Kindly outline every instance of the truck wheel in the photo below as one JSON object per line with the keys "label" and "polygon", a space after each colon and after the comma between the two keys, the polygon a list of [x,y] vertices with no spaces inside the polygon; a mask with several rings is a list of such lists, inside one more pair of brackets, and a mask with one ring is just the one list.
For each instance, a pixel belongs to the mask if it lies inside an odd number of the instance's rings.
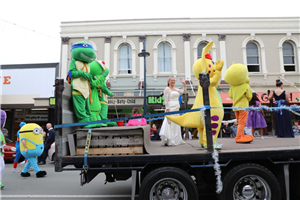
{"label": "truck wheel", "polygon": [[260,165],[252,163],[246,163],[248,164],[243,164],[236,167],[231,170],[224,176],[223,181],[223,190],[219,197],[218,195],[219,199],[230,200],[239,200],[243,199],[252,200],[281,200],[281,196],[280,187],[278,181],[271,171],[264,167]]}
{"label": "truck wheel", "polygon": [[197,200],[198,198],[198,194],[196,186],[189,174],[182,170],[178,168],[170,167],[163,167],[154,170],[147,175],[144,179],[142,183],[140,192],[139,197],[140,200],[167,200],[171,199],[178,200],[186,200],[190,199]]}

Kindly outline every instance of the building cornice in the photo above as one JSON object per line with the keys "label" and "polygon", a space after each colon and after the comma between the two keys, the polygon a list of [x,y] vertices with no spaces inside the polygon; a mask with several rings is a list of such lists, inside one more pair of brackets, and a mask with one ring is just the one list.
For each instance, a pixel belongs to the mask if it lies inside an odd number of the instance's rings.
{"label": "building cornice", "polygon": [[256,34],[263,33],[284,33],[288,32],[295,33],[300,33],[299,28],[299,17],[283,17],[281,18],[219,18],[187,19],[151,19],[129,20],[96,21],[72,22],[62,22],[61,27],[61,37],[79,37],[83,36],[96,37],[103,37],[108,35],[115,36],[121,36],[122,34],[131,35],[140,35],[144,34],[149,35],[158,35],[167,31],[168,35],[173,34],[178,34],[182,35],[183,32],[194,34],[198,34],[204,32],[208,34],[222,33],[226,34],[227,33],[249,34],[249,32],[255,32]]}

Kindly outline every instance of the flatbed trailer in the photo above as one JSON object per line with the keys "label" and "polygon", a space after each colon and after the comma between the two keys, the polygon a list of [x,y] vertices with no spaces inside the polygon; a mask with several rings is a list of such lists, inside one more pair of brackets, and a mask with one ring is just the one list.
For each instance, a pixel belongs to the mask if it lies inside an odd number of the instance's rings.
{"label": "flatbed trailer", "polygon": [[[56,129],[56,147],[55,172],[61,172],[71,170],[80,170],[82,185],[88,183],[100,173],[105,173],[109,182],[126,180],[132,177],[132,199],[139,192],[139,199],[186,199],[206,199],[205,195],[214,195],[219,199],[229,200],[234,199],[264,199],[268,200],[295,199],[300,200],[300,137],[290,138],[279,138],[272,136],[268,136],[264,139],[256,138],[250,144],[237,144],[233,138],[218,138],[218,143],[223,144],[222,149],[218,151],[218,162],[212,158],[212,154],[200,146],[197,140],[186,140],[185,144],[174,146],[162,146],[159,141],[150,141],[150,126],[130,127],[105,127],[92,129],[92,135],[99,138],[104,137],[109,133],[122,137],[134,133],[142,137],[142,152],[132,155],[96,155],[92,154],[78,155],[76,151],[76,135],[88,135],[89,129],[84,129],[77,127],[65,126],[67,127]],[[61,79],[56,79],[56,124],[70,124],[75,122],[71,101],[71,87]],[[220,193],[216,195],[217,183],[215,172],[218,165],[220,166],[223,187]]]}

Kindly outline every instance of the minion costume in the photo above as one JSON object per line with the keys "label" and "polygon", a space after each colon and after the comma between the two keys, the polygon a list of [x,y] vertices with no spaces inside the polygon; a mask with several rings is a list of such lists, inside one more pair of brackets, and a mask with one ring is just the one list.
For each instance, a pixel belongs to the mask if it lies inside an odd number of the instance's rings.
{"label": "minion costume", "polygon": [[6,112],[2,110],[0,110],[0,186],[1,190],[4,189],[4,185],[2,183],[2,179],[4,172],[5,167],[4,156],[4,148],[6,145],[5,137],[4,136],[1,130],[4,127],[6,119]]}
{"label": "minion costume", "polygon": [[[90,73],[90,68],[89,63],[93,62],[96,58],[96,54],[92,46],[85,42],[78,42],[72,46],[71,51],[72,60],[69,66],[69,70],[67,80],[72,86],[72,94],[74,111],[80,123],[81,122],[88,122],[93,121],[93,119],[90,108],[91,98],[91,94],[90,87],[91,84],[96,85],[101,85],[105,82],[105,77],[101,77],[97,80],[93,80],[92,76]],[[90,124],[83,127],[86,128],[90,128],[100,126],[97,124]]]}
{"label": "minion costume", "polygon": [[21,141],[20,146],[21,153],[23,156],[28,158],[28,160],[25,165],[23,171],[22,169],[21,176],[24,177],[28,177],[31,175],[28,171],[31,166],[32,166],[36,174],[36,177],[43,177],[47,174],[46,171],[43,171],[38,167],[36,157],[41,155],[44,151],[43,136],[42,132],[43,132],[42,128],[38,125],[34,123],[28,123],[21,128],[19,133],[20,141]]}
{"label": "minion costume", "polygon": [[[221,76],[221,71],[223,67],[223,61],[218,60],[216,63],[213,62],[210,54],[209,53],[213,45],[213,41],[211,41],[203,48],[202,53],[202,57],[195,62],[193,66],[193,72],[196,78],[199,79],[199,74],[203,72],[208,73],[210,78],[210,85],[208,89],[210,99],[210,107],[223,107],[223,105],[219,94],[216,88],[218,84],[219,80]],[[183,127],[197,128],[199,135],[199,143],[202,147],[207,148],[206,131],[204,124],[204,116],[201,115],[201,112],[191,112],[177,117],[173,116],[165,116],[169,119],[175,123]],[[220,128],[221,128],[221,123],[224,116],[224,109],[211,109],[211,124],[214,146],[217,149],[221,149],[221,146],[216,143]],[[192,109],[200,108],[203,104],[202,88],[199,81],[198,86],[198,90],[194,105],[193,105]]]}
{"label": "minion costume", "polygon": [[[252,98],[252,93],[251,89],[249,85],[250,80],[248,76],[248,71],[247,67],[242,64],[232,64],[226,71],[224,76],[224,80],[231,85],[230,88],[228,95],[233,101],[233,107],[247,107],[249,106],[249,102]],[[235,139],[237,144],[238,143],[248,143],[252,141],[254,139],[252,135],[245,135],[244,133],[244,129],[247,119],[248,113],[249,112],[242,109],[236,109],[235,112],[236,118],[238,122],[237,134]]]}

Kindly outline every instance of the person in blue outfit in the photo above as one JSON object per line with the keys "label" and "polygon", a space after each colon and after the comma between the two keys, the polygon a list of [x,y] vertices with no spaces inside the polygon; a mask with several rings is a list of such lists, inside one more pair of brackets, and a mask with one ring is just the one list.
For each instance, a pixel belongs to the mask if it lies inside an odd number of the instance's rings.
{"label": "person in blue outfit", "polygon": [[294,135],[296,135],[300,134],[300,126],[298,121],[294,121],[294,126],[292,127],[293,129]]}
{"label": "person in blue outfit", "polygon": [[[14,160],[12,172],[19,172],[19,170],[17,170],[17,166],[20,158],[21,156],[20,146],[19,137],[19,131],[21,130],[18,130],[17,135],[17,139],[15,147],[16,147],[16,155]],[[26,123],[24,122],[22,122],[19,125],[21,129]],[[25,158],[25,162],[27,162],[27,159],[29,158]]]}
{"label": "person in blue outfit", "polygon": [[[281,110],[276,110],[274,113],[274,120],[275,130],[277,137],[282,138],[294,138],[294,133],[292,129],[291,117],[289,111],[285,109],[279,109]],[[283,83],[279,80],[280,79],[276,80],[276,91],[270,90],[270,94],[268,98],[271,102],[274,97],[275,99],[275,107],[286,106],[288,106],[289,100],[288,95],[283,89]]]}

